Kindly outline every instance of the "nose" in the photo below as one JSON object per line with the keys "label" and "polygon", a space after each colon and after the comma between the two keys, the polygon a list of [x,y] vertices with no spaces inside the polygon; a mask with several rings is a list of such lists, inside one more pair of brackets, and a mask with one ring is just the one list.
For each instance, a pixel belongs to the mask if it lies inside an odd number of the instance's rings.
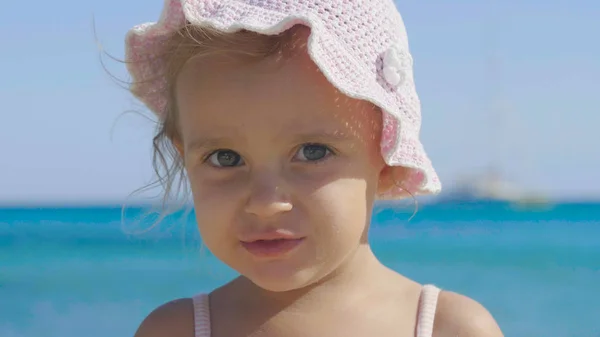
{"label": "nose", "polygon": [[285,190],[275,179],[267,177],[256,179],[255,180],[252,185],[252,189],[248,197],[245,207],[245,211],[248,213],[264,219],[273,217],[292,210],[293,206],[288,193]]}

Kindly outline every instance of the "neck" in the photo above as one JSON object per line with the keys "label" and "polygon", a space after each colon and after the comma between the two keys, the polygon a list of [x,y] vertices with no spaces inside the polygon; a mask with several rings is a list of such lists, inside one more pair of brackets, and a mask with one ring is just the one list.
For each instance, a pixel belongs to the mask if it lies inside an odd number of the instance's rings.
{"label": "neck", "polygon": [[375,280],[381,279],[383,275],[391,271],[381,264],[372,251],[368,244],[361,244],[336,270],[317,282],[301,289],[283,292],[273,292],[265,290],[257,286],[243,276],[234,282],[239,282],[247,296],[251,294],[254,303],[260,303],[261,307],[270,306],[275,311],[282,311],[292,307],[295,311],[303,308],[313,307],[309,304],[317,302],[322,306],[327,303],[350,302],[368,296],[369,289],[376,288]]}

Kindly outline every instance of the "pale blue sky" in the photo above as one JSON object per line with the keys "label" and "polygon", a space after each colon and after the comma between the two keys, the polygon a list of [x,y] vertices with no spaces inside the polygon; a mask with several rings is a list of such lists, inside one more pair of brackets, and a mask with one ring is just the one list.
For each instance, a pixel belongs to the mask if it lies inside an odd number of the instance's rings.
{"label": "pale blue sky", "polygon": [[[397,0],[407,27],[416,65],[417,86],[423,105],[423,140],[444,183],[449,186],[458,175],[483,167],[495,157],[512,179],[528,187],[546,192],[553,197],[600,197],[600,3],[596,0],[479,0],[475,1]],[[0,129],[0,202],[101,202],[121,200],[152,177],[150,162],[153,125],[137,115],[126,115],[116,120],[126,110],[141,107],[125,91],[112,82],[100,65],[92,28],[92,15],[96,20],[97,33],[106,50],[117,57],[123,57],[123,39],[127,30],[135,24],[157,20],[162,6],[162,0],[102,0],[80,1],[55,0],[51,1],[7,1],[0,12],[0,99],[2,106]],[[121,78],[127,78],[123,65],[106,59],[109,70]],[[493,100],[504,106],[503,123],[493,122]],[[498,132],[498,148],[493,149],[490,135]]]}

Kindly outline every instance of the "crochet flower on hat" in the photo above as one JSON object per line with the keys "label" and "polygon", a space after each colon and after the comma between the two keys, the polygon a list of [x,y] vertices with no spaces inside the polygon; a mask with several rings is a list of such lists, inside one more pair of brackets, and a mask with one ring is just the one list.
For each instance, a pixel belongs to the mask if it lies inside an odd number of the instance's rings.
{"label": "crochet flower on hat", "polygon": [[406,80],[408,70],[412,65],[412,59],[409,53],[395,45],[393,45],[383,54],[383,77],[391,86],[398,87]]}

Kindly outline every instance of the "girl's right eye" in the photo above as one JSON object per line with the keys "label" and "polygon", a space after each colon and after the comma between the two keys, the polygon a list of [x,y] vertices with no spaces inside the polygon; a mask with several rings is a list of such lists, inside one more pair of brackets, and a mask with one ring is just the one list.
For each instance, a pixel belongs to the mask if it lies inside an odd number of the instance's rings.
{"label": "girl's right eye", "polygon": [[216,150],[209,155],[207,159],[212,166],[219,167],[231,167],[240,166],[244,164],[242,157],[234,151],[230,150]]}

